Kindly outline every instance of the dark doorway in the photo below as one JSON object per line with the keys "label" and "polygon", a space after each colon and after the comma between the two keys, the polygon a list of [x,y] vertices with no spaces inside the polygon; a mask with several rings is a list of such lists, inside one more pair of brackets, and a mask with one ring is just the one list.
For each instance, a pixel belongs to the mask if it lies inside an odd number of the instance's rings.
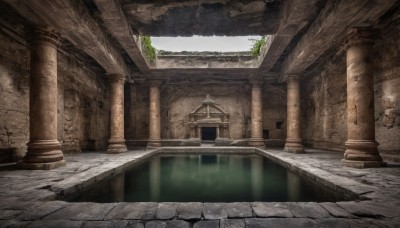
{"label": "dark doorway", "polygon": [[201,138],[202,140],[211,141],[215,141],[216,137],[216,127],[202,127],[201,131],[202,133]]}

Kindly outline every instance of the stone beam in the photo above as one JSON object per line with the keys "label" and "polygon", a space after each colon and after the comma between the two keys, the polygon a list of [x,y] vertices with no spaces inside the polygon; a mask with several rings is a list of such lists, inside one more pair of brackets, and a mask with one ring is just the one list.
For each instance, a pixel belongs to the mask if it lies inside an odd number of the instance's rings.
{"label": "stone beam", "polygon": [[317,13],[317,5],[318,0],[302,1],[290,0],[285,2],[281,12],[282,21],[279,26],[276,34],[270,36],[270,37],[266,44],[267,50],[263,52],[262,61],[260,65],[260,70],[265,71],[271,70],[295,35],[302,29],[309,24],[312,19]]}
{"label": "stone beam", "polygon": [[74,45],[84,51],[94,59],[110,74],[120,74],[129,75],[127,67],[121,55],[113,45],[111,40],[107,36],[98,23],[95,21],[81,1],[49,0],[4,0],[11,6],[22,16],[28,20],[32,24],[44,26],[50,26],[57,30],[60,34]]}
{"label": "stone beam", "polygon": [[127,19],[120,6],[118,1],[100,0],[94,0],[94,2],[98,8],[100,12],[101,17],[104,22],[106,27],[111,33],[119,42],[128,54],[132,60],[141,72],[145,72],[149,71],[149,64],[146,59],[142,54],[140,44],[137,36],[133,34],[132,30],[128,23]]}
{"label": "stone beam", "polygon": [[349,0],[329,0],[319,14],[310,27],[307,32],[300,40],[292,51],[284,61],[282,70],[283,74],[290,74],[301,73],[316,61],[330,48],[337,45],[343,41],[349,28],[364,23],[375,23],[379,18],[382,15],[393,6],[396,0],[377,0],[373,1],[357,0],[347,1]]}

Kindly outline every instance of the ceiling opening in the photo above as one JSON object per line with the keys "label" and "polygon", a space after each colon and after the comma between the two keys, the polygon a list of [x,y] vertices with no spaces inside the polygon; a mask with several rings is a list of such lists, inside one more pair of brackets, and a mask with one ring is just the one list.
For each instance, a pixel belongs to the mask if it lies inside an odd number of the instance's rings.
{"label": "ceiling opening", "polygon": [[151,41],[153,46],[158,52],[162,51],[171,52],[250,52],[253,46],[256,41],[262,38],[261,36],[194,36],[190,37],[151,37]]}

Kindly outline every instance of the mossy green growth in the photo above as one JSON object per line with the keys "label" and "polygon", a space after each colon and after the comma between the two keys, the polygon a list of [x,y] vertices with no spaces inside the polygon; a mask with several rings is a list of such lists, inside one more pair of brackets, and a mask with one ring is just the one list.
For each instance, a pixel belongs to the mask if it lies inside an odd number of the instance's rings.
{"label": "mossy green growth", "polygon": [[151,61],[155,60],[156,56],[156,50],[152,45],[151,41],[150,36],[141,36],[143,46],[146,57]]}
{"label": "mossy green growth", "polygon": [[266,42],[266,38],[267,37],[263,36],[259,39],[252,39],[253,43],[251,48],[250,50],[253,56],[259,56],[261,51],[261,49],[265,43]]}

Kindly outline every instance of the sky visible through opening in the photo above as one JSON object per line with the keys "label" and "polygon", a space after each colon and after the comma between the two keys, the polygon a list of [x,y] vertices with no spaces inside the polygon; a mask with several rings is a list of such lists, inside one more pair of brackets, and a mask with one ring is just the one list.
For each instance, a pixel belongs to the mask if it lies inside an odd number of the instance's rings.
{"label": "sky visible through opening", "polygon": [[259,39],[261,36],[237,36],[233,37],[221,36],[193,36],[191,37],[151,37],[152,44],[157,50],[161,50],[175,52],[187,51],[194,52],[203,52],[207,51],[212,52],[235,52],[250,51],[254,39]]}

